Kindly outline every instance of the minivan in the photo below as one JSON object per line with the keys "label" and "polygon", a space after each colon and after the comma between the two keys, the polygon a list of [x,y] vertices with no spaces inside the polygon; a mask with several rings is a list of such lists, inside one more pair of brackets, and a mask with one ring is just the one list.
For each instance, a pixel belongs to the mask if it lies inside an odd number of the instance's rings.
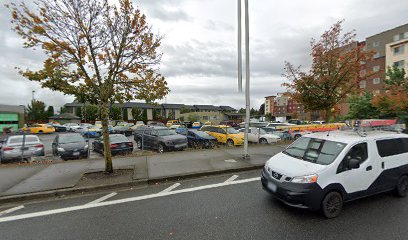
{"label": "minivan", "polygon": [[270,158],[266,163],[262,171],[261,178],[262,185],[265,190],[281,201],[290,206],[315,210],[321,210],[326,218],[333,218],[339,215],[343,207],[343,203],[382,192],[394,191],[397,196],[404,197],[408,195],[408,134],[379,131],[375,131],[362,134],[352,131],[334,131],[308,134],[300,138],[281,152]]}

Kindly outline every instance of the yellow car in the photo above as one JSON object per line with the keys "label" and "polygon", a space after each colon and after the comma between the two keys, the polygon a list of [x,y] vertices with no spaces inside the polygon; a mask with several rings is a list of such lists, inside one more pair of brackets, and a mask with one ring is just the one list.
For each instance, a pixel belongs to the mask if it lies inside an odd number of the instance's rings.
{"label": "yellow car", "polygon": [[217,126],[204,126],[199,130],[203,131],[216,138],[218,142],[226,144],[229,146],[239,146],[244,144],[244,134],[241,133],[235,129],[229,126],[223,125],[219,125]]}
{"label": "yellow car", "polygon": [[35,134],[40,133],[51,133],[55,132],[55,128],[46,124],[34,124],[29,128],[30,132],[31,133]]}
{"label": "yellow car", "polygon": [[175,124],[179,124],[180,123],[179,120],[169,120],[168,122],[167,120],[166,126],[169,127],[170,127]]}

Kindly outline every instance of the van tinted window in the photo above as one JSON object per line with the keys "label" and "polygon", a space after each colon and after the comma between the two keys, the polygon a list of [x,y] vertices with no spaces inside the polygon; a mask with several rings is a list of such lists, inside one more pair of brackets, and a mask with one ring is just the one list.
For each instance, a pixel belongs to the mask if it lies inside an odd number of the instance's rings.
{"label": "van tinted window", "polygon": [[400,154],[408,152],[408,138],[399,138],[395,139],[391,139],[381,140],[376,141],[378,152],[381,157],[386,157]]}

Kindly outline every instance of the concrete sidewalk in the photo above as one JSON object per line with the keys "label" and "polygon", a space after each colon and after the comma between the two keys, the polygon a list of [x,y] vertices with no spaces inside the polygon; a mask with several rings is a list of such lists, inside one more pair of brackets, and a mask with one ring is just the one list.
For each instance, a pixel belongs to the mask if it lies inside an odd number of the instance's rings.
{"label": "concrete sidewalk", "polygon": [[[243,148],[225,148],[205,150],[195,150],[179,152],[171,152],[167,153],[136,157],[119,157],[113,159],[114,169],[129,169],[133,171],[133,176],[131,181],[157,181],[174,178],[208,174],[216,172],[220,172],[238,170],[253,169],[262,167],[269,158],[282,150],[286,146],[282,145],[259,145],[250,147],[250,152],[251,160],[242,160]],[[48,165],[21,166],[11,167],[6,166],[0,169],[0,198],[12,198],[12,196],[18,196],[36,193],[55,191],[63,189],[73,189],[78,188],[77,184],[85,173],[104,171],[104,159],[92,159],[88,160],[69,161]]]}

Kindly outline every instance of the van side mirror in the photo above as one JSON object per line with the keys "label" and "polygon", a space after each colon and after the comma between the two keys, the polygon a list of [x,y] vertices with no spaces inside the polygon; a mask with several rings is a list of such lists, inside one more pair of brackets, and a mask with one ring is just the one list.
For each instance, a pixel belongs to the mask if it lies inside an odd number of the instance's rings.
{"label": "van side mirror", "polygon": [[360,161],[357,159],[351,158],[353,159],[349,159],[348,161],[348,165],[349,169],[358,169],[360,166]]}

